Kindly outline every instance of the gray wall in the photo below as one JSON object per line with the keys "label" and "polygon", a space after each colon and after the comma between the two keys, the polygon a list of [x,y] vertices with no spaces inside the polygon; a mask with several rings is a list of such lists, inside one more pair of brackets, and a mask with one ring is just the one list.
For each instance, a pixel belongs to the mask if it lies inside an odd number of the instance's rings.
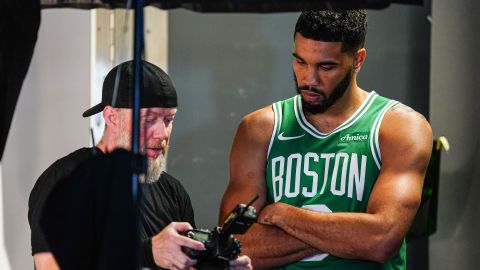
{"label": "gray wall", "polygon": [[373,89],[383,95],[403,102],[428,117],[429,68],[430,56],[430,23],[427,18],[427,9],[420,6],[392,5],[388,8],[380,11],[373,10],[369,11],[368,31],[366,41],[367,59],[359,75],[359,85],[365,89],[369,90]]}
{"label": "gray wall", "polygon": [[442,156],[442,161],[440,181],[440,193],[438,211],[438,231],[430,240],[430,269],[478,269],[478,259],[480,255],[480,199],[478,195],[480,188],[480,131],[479,124],[480,107],[478,103],[480,99],[480,76],[478,75],[480,59],[478,51],[480,47],[479,28],[480,2],[473,0],[454,1],[444,0],[434,0],[432,8],[433,23],[432,28],[431,95],[430,101],[431,111],[431,121],[435,135],[446,135],[452,148],[450,152]]}
{"label": "gray wall", "polygon": [[195,210],[197,226],[211,228],[217,223],[219,203],[228,180],[228,159],[230,147],[237,126],[243,115],[294,93],[291,66],[292,35],[290,30],[296,19],[296,14],[255,15],[223,14],[200,14],[182,10],[169,13],[169,60],[169,72],[178,90],[179,98],[179,112],[175,123],[169,158],[169,170],[183,182],[191,195]]}
{"label": "gray wall", "polygon": [[12,269],[33,269],[33,261],[31,256],[30,233],[27,217],[29,193],[38,176],[55,160],[79,147],[89,144],[88,119],[81,118],[81,112],[89,107],[90,71],[90,12],[66,9],[42,10],[42,20],[32,61],[20,95],[7,141],[2,163],[3,175],[3,198],[6,247]]}
{"label": "gray wall", "polygon": [[[183,10],[176,10],[169,13],[169,71],[178,90],[180,106],[174,129],[169,158],[169,171],[183,182],[191,195],[196,214],[197,226],[211,228],[217,223],[219,202],[228,181],[228,162],[230,147],[237,126],[242,117],[250,112],[295,94],[291,65],[292,61],[293,29],[299,13],[267,14],[201,14]],[[367,60],[359,76],[359,83],[361,87],[402,101],[423,113],[428,114],[429,25],[423,7],[394,6],[380,11],[369,11],[369,31],[367,35]]]}

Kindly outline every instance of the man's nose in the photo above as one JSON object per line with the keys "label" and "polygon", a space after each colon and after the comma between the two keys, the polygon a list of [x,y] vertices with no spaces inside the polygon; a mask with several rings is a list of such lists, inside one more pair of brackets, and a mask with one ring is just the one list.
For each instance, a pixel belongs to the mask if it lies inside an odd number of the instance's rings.
{"label": "man's nose", "polygon": [[319,84],[319,76],[318,71],[316,68],[309,66],[308,66],[304,74],[303,75],[303,79],[302,77],[303,84],[310,86],[315,86]]}
{"label": "man's nose", "polygon": [[168,127],[166,125],[163,121],[158,121],[153,128],[153,132],[152,136],[154,139],[158,139],[163,140],[168,139],[169,135],[168,131]]}

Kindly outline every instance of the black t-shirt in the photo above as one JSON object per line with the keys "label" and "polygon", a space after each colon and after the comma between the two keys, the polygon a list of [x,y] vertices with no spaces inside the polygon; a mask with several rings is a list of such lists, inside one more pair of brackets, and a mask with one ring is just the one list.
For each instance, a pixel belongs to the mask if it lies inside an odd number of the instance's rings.
{"label": "black t-shirt", "polygon": [[164,171],[157,182],[146,184],[141,184],[140,187],[142,193],[140,205],[140,238],[142,242],[143,251],[140,255],[140,261],[147,267],[155,267],[151,247],[151,237],[159,233],[165,226],[174,221],[181,221],[188,222],[195,228],[194,214],[189,195],[179,181]]}
{"label": "black t-shirt", "polygon": [[70,177],[75,168],[84,161],[100,152],[99,148],[93,147],[95,148],[81,148],[54,162],[50,167],[45,170],[37,180],[30,194],[29,201],[28,217],[31,230],[31,237],[32,255],[41,252],[51,251],[40,228],[40,219],[45,202],[53,189],[61,180]]}
{"label": "black t-shirt", "polygon": [[[72,238],[79,237],[82,243],[76,243],[75,249],[91,252],[89,246],[99,239],[98,235],[111,235],[105,239],[112,239],[112,220],[109,225],[99,231],[90,227],[94,226],[98,227],[105,215],[121,215],[122,209],[110,203],[104,202],[103,198],[108,198],[112,201],[122,199],[131,185],[127,184],[119,185],[117,180],[108,182],[102,179],[107,178],[112,178],[112,173],[108,168],[117,166],[103,156],[98,148],[82,148],[55,162],[40,176],[31,192],[29,202],[29,220],[32,232],[32,254],[44,251],[51,251],[40,225],[44,225],[46,221],[40,219],[47,217],[49,241],[54,241],[55,248],[60,247],[69,249],[72,245],[64,238]],[[194,226],[194,219],[193,210],[189,196],[179,181],[163,171],[159,180],[153,183],[139,185],[140,196],[139,235],[141,242],[140,261],[143,266],[155,268],[151,248],[150,238],[159,232],[172,221],[185,221],[190,223]],[[82,217],[80,226],[89,228],[76,233],[63,228],[77,226],[78,220],[71,224],[70,212],[74,212],[76,217]],[[66,206],[71,200],[82,201],[80,204]],[[114,173],[128,174],[128,171],[116,168]],[[42,211],[47,201],[48,212],[42,215]],[[118,194],[108,194],[112,190],[117,190]],[[102,170],[91,166],[101,166]],[[81,167],[81,172],[78,172],[77,167]],[[89,237],[94,240],[83,240]],[[62,229],[64,233],[56,233]],[[117,153],[117,161],[119,156],[125,158]],[[101,179],[91,180],[96,177]],[[76,199],[71,199],[73,194]],[[119,179],[118,175],[113,179]]]}

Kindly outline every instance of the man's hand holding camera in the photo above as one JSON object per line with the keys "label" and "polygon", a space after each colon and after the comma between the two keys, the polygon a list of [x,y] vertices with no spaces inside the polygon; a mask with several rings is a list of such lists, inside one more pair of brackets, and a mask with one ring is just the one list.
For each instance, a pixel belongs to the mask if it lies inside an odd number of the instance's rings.
{"label": "man's hand holding camera", "polygon": [[182,246],[197,250],[202,250],[205,246],[200,242],[181,235],[182,232],[193,229],[189,223],[185,222],[172,222],[159,233],[152,238],[152,251],[155,263],[162,268],[171,269],[187,269],[196,264],[196,260],[189,257],[182,252]]}
{"label": "man's hand holding camera", "polygon": [[[204,249],[205,247],[203,243],[182,235],[182,233],[193,229],[189,223],[185,222],[172,222],[158,234],[152,238],[152,251],[155,263],[159,266],[166,269],[189,269],[197,263],[197,260],[189,257],[182,251],[182,247],[186,247],[191,249],[200,251]],[[229,269],[234,270],[253,270],[249,256],[242,255],[233,260],[229,260]]]}

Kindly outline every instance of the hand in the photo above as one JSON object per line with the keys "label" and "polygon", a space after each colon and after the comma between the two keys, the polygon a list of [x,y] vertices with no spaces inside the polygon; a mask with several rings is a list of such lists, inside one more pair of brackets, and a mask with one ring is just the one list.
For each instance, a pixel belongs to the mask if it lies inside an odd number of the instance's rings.
{"label": "hand", "polygon": [[244,255],[238,257],[234,260],[230,260],[229,263],[229,269],[232,270],[253,270],[252,263],[251,265],[251,260],[248,256]]}
{"label": "hand", "polygon": [[196,260],[192,259],[182,252],[182,246],[188,247],[192,249],[199,250],[204,249],[204,245],[200,242],[184,236],[178,233],[193,229],[189,223],[183,222],[172,222],[159,233],[152,238],[152,251],[155,263],[162,268],[171,269],[188,269],[196,263]]}

